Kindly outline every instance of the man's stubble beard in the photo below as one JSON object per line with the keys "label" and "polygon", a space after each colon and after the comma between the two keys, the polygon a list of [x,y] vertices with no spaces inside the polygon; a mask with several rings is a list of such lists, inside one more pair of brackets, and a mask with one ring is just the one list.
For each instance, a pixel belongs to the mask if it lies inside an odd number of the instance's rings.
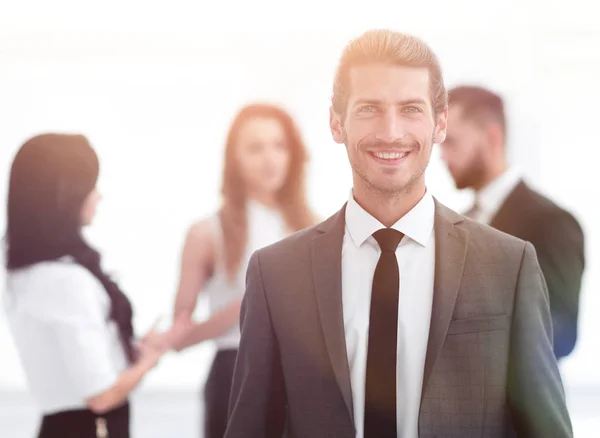
{"label": "man's stubble beard", "polygon": [[[389,198],[400,197],[410,193],[415,186],[423,177],[428,164],[428,162],[423,171],[418,174],[413,174],[407,183],[397,186],[382,187],[375,184],[370,181],[366,172],[361,169],[360,165],[354,162],[350,157],[347,134],[344,130],[344,143],[347,149],[349,159],[353,172],[363,181],[365,190],[375,196],[383,198]],[[358,156],[359,147],[357,142],[353,147]],[[433,144],[433,133],[432,136],[429,147],[430,147],[430,155]]]}
{"label": "man's stubble beard", "polygon": [[461,177],[455,179],[455,184],[458,190],[469,189],[474,189],[477,187],[481,187],[484,180],[485,180],[486,170],[484,165],[484,161],[481,153],[478,153],[473,159],[468,167]]}
{"label": "man's stubble beard", "polygon": [[373,195],[385,198],[391,198],[405,195],[411,192],[414,187],[419,181],[423,174],[415,174],[404,184],[390,185],[388,186],[376,184],[370,181],[365,172],[357,166],[352,168],[354,171],[362,181],[365,189],[367,191]]}

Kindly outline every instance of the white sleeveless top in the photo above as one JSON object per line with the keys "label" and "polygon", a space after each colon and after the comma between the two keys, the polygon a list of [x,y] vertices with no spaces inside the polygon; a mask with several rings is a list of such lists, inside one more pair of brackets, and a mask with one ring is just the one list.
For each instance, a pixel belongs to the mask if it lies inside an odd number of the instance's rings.
{"label": "white sleeveless top", "polygon": [[[230,280],[226,272],[224,259],[222,231],[219,215],[214,215],[212,219],[213,229],[213,234],[215,238],[217,259],[213,276],[203,290],[208,294],[210,313],[212,314],[225,307],[233,301],[244,296],[245,288],[245,283],[247,266],[252,253],[261,248],[276,242],[286,237],[289,233],[282,215],[276,210],[268,208],[258,202],[251,200],[247,203],[248,230],[248,238],[246,248],[237,272],[234,279]],[[215,339],[217,349],[238,349],[240,337],[239,323],[232,329]]]}

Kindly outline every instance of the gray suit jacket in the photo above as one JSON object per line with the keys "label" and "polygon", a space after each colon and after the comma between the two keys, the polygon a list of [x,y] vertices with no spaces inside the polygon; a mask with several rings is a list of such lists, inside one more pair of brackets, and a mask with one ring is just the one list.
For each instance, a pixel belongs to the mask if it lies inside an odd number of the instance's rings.
{"label": "gray suit jacket", "polygon": [[[461,216],[436,202],[436,261],[432,315],[425,365],[418,433],[421,438],[446,437],[487,437],[560,438],[573,436],[559,372],[552,348],[552,332],[547,289],[532,245]],[[253,255],[247,273],[247,287],[241,314],[241,340],[231,393],[230,416],[225,438],[260,438],[281,437],[284,432],[289,438],[351,438],[355,436],[351,387],[344,332],[341,295],[341,249],[345,226],[345,208],[318,226],[304,230]]]}

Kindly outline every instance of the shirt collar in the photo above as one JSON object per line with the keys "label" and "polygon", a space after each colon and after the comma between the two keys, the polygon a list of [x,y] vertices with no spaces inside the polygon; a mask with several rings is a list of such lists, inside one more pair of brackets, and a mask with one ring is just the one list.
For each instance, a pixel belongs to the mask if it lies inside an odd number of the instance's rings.
{"label": "shirt collar", "polygon": [[493,181],[476,193],[476,202],[479,208],[485,211],[495,211],[505,200],[517,185],[521,179],[520,172],[515,168],[511,167]]}
{"label": "shirt collar", "polygon": [[[406,236],[424,247],[432,233],[434,226],[435,207],[432,195],[427,191],[418,203],[406,214],[395,223],[391,228],[401,232]],[[375,232],[386,227],[361,207],[354,198],[351,191],[345,215],[347,229],[355,245],[359,247]]]}

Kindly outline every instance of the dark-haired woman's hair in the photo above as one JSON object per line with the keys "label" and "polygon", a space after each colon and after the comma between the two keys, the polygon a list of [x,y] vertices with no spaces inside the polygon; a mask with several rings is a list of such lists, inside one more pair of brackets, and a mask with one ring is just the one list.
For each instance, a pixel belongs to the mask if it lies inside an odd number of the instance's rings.
{"label": "dark-haired woman's hair", "polygon": [[85,200],[95,188],[99,171],[99,164],[97,156],[87,139],[83,135],[43,134],[32,138],[22,145],[14,159],[11,168],[8,193],[6,242],[6,267],[11,272],[40,262],[57,260],[65,256],[70,256],[99,280],[106,290],[111,302],[110,318],[117,322],[121,339],[129,360],[134,361],[132,343],[133,333],[131,304],[119,288],[102,269],[100,254],[87,243],[82,234],[81,212]]}

